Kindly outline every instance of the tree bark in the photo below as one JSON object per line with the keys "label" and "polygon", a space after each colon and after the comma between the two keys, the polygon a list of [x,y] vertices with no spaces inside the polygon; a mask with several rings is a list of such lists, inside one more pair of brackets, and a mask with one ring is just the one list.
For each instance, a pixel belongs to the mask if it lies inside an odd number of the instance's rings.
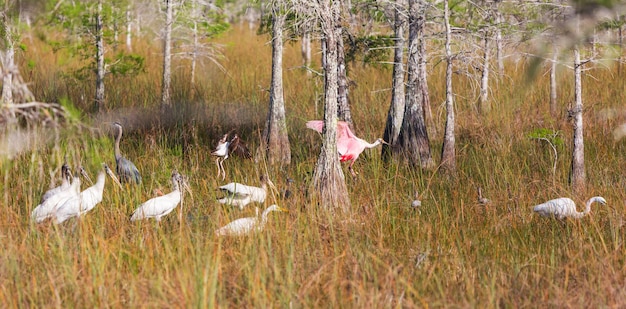
{"label": "tree bark", "polygon": [[104,55],[104,47],[102,9],[102,0],[98,0],[98,4],[96,20],[96,59],[97,63],[96,80],[96,91],[95,95],[94,108],[95,112],[100,112],[104,105],[105,91],[105,87],[104,80],[106,72]]}
{"label": "tree bark", "polygon": [[311,64],[311,34],[309,29],[305,29],[301,39],[301,53],[303,61],[303,66],[305,67],[306,73],[307,76],[311,76],[310,66]]}
{"label": "tree bark", "polygon": [[[338,72],[337,76],[338,80],[338,118],[348,123],[352,130],[354,131],[353,124],[349,103],[349,91],[348,82],[345,59],[345,52],[343,38],[343,28],[338,26],[335,30],[335,34],[337,45],[337,58]],[[337,24],[341,25],[341,13]]]}
{"label": "tree bark", "polygon": [[483,47],[484,51],[483,58],[483,65],[481,77],[481,83],[479,100],[478,109],[479,114],[483,114],[488,113],[491,109],[490,103],[488,99],[489,87],[489,65],[491,56],[491,52],[490,47],[491,39],[488,31],[486,31],[484,35],[483,42],[484,43]]}
{"label": "tree bark", "polygon": [[394,35],[395,39],[394,54],[394,62],[392,76],[392,95],[390,107],[388,112],[386,125],[384,131],[383,138],[390,145],[382,144],[381,156],[383,160],[388,161],[391,156],[391,147],[395,147],[402,124],[405,106],[404,78],[405,74],[404,65],[404,50],[405,42],[404,33],[406,25],[406,20],[401,11],[405,8],[406,0],[398,0],[395,8]]}
{"label": "tree bark", "polygon": [[495,5],[496,13],[495,11],[496,17],[496,30],[495,28],[496,33],[495,37],[496,43],[496,55],[498,67],[498,72],[499,76],[504,76],[504,63],[503,46],[502,29],[501,31],[502,23],[502,15],[498,7],[500,3],[496,3]]}
{"label": "tree bark", "polygon": [[162,93],[162,98],[161,102],[162,106],[169,106],[171,103],[170,93],[171,73],[171,39],[173,19],[173,7],[172,0],[165,0],[166,4],[166,22],[164,32],[164,41],[163,64]]}
{"label": "tree bark", "polygon": [[270,164],[277,164],[286,165],[290,164],[291,156],[285,114],[285,105],[283,89],[283,70],[282,66],[283,54],[283,30],[286,16],[279,11],[283,4],[278,1],[274,5],[272,17],[273,18],[272,27],[272,76],[271,81],[269,110],[266,122],[261,145],[261,152]]}
{"label": "tree bark", "polygon": [[550,71],[550,113],[552,116],[556,116],[558,111],[557,100],[557,90],[556,75],[558,56],[558,49],[555,43],[553,43],[553,53]]}
{"label": "tree bark", "polygon": [[324,120],[324,127],[322,135],[323,142],[313,177],[313,187],[320,205],[330,210],[340,209],[346,212],[350,210],[350,202],[343,172],[341,168],[337,151],[337,95],[338,83],[337,78],[338,68],[336,30],[342,26],[337,23],[339,11],[339,1],[324,0],[319,8],[320,22],[326,43],[325,89]]}
{"label": "tree bark", "polygon": [[574,129],[573,151],[571,169],[571,176],[570,180],[573,191],[578,192],[584,191],[585,187],[586,178],[584,162],[584,150],[583,127],[583,112],[582,91],[582,72],[579,48],[577,44],[574,48],[574,67],[575,83],[574,88],[575,106],[572,112],[574,119],[573,129]]}
{"label": "tree bark", "polygon": [[409,0],[409,52],[407,64],[408,75],[407,79],[405,108],[402,126],[398,138],[398,147],[393,147],[394,151],[405,158],[413,167],[431,168],[433,164],[430,148],[427,130],[424,119],[423,102],[424,102],[423,93],[421,90],[419,68],[420,57],[419,52],[420,29],[423,28],[425,20],[425,5],[415,0]]}
{"label": "tree bark", "polygon": [[126,15],[126,45],[127,51],[132,52],[132,24],[131,11],[130,4],[127,8]]}
{"label": "tree bark", "polygon": [[448,0],[444,0],[444,19],[446,35],[445,47],[446,61],[446,120],[444,138],[442,149],[441,164],[442,170],[450,174],[456,174],[455,138],[455,121],[454,100],[452,86],[453,60],[450,45],[451,37],[451,33],[449,17],[449,7]]}

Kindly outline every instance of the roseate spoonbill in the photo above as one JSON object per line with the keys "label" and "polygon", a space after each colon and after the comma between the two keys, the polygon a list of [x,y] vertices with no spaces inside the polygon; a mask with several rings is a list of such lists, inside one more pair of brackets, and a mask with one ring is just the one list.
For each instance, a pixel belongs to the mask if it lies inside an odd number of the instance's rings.
{"label": "roseate spoonbill", "polygon": [[254,232],[262,231],[268,219],[268,214],[273,211],[287,212],[287,210],[276,205],[271,205],[263,211],[260,219],[259,216],[258,211],[260,209],[256,208],[256,217],[251,217],[241,218],[233,221],[226,225],[216,230],[215,231],[216,236],[240,236],[248,234]]}
{"label": "roseate spoonbill", "polygon": [[211,154],[217,156],[216,161],[218,172],[217,178],[223,173],[222,179],[224,180],[226,175],[223,165],[223,161],[227,159],[229,154],[229,143],[231,143],[227,140],[228,136],[228,132],[219,140],[218,144],[215,149]]}
{"label": "roseate spoonbill", "polygon": [[482,190],[480,186],[478,186],[477,189],[478,200],[477,198],[479,204],[484,205],[485,205],[491,202],[490,200],[482,196]]}
{"label": "roseate spoonbill", "polygon": [[596,196],[591,198],[586,202],[586,206],[584,212],[577,212],[575,202],[569,198],[559,198],[547,201],[547,202],[534,206],[533,210],[540,215],[546,217],[551,217],[553,216],[560,220],[569,217],[579,219],[586,215],[590,212],[592,203],[597,202],[605,206],[606,200],[600,196]]}
{"label": "roseate spoonbill", "polygon": [[134,182],[137,184],[141,183],[142,178],[137,168],[134,163],[122,156],[119,146],[122,137],[123,131],[122,125],[118,121],[112,124],[117,129],[117,133],[115,141],[115,147],[116,171],[118,175],[120,182],[125,183],[130,182]]}
{"label": "roseate spoonbill", "polygon": [[61,166],[62,181],[61,185],[50,189],[43,194],[41,199],[40,204],[44,203],[47,199],[60,192],[65,190],[70,187],[72,175],[70,167],[65,163]]}
{"label": "roseate spoonbill", "polygon": [[261,187],[257,187],[245,185],[235,182],[230,183],[219,187],[220,190],[227,194],[222,198],[218,199],[218,203],[237,206],[242,209],[248,204],[252,202],[264,203],[267,195],[267,185],[275,189],[273,182],[266,176],[261,176],[260,180],[261,184]]}
{"label": "roseate spoonbill", "polygon": [[59,224],[73,217],[81,216],[92,210],[96,205],[102,201],[104,187],[107,174],[121,189],[122,187],[117,178],[110,169],[107,164],[103,164],[103,170],[98,174],[96,183],[92,186],[84,190],[78,195],[71,198],[61,205],[56,209],[54,215],[56,219],[55,223]]}
{"label": "roseate spoonbill", "polygon": [[[355,136],[355,135],[350,129],[348,123],[341,121],[337,121],[337,150],[340,156],[340,162],[351,161],[348,168],[354,178],[358,174],[353,170],[352,166],[361,153],[363,152],[365,148],[372,148],[382,144],[389,144],[381,138],[379,138],[373,143],[369,143],[366,141]],[[324,123],[322,120],[311,120],[306,123],[307,127],[321,133],[323,129]]]}
{"label": "roseate spoonbill", "polygon": [[160,219],[168,214],[177,207],[181,200],[182,196],[182,189],[186,190],[191,193],[190,189],[182,176],[177,171],[173,171],[172,174],[171,179],[173,186],[173,191],[165,195],[153,198],[141,204],[133,213],[130,220],[133,221],[149,218],[155,218],[157,222],[162,220]]}
{"label": "roseate spoonbill", "polygon": [[33,209],[31,213],[31,217],[36,223],[40,223],[51,217],[53,217],[55,213],[57,207],[63,204],[70,199],[80,194],[80,188],[81,182],[78,176],[74,176],[71,185],[67,188],[50,197]]}

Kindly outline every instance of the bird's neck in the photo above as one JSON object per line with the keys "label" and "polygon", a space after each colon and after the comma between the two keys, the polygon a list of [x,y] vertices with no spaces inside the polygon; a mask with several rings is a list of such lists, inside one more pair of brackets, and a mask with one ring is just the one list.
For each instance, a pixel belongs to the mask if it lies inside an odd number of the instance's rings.
{"label": "bird's neck", "polygon": [[377,140],[373,143],[367,143],[367,141],[365,147],[368,148],[372,148],[377,146],[381,144],[380,140]]}
{"label": "bird's neck", "polygon": [[116,137],[115,144],[115,148],[114,148],[116,160],[117,159],[121,157],[120,149],[119,146],[122,135],[122,131],[120,128]]}
{"label": "bird's neck", "polygon": [[595,201],[596,203],[597,198],[595,197],[591,198],[586,202],[586,205],[583,213],[586,214],[588,214],[591,210],[591,206]]}

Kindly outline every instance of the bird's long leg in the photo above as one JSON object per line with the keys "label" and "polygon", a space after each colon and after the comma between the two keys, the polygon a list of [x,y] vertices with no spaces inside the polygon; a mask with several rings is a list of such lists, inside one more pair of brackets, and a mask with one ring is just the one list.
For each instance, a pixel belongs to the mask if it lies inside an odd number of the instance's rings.
{"label": "bird's long leg", "polygon": [[223,161],[224,163],[224,159],[221,159],[220,161],[220,165],[222,172],[222,180],[225,180],[226,173],[224,168]]}
{"label": "bird's long leg", "polygon": [[220,161],[220,157],[218,157],[215,162],[216,162],[217,169],[218,171],[217,177],[218,179],[221,175],[221,171],[219,161]]}
{"label": "bird's long leg", "polygon": [[351,163],[349,165],[349,170],[354,178],[356,178],[358,174],[359,173],[355,172],[352,166],[353,165],[355,161],[351,161]]}

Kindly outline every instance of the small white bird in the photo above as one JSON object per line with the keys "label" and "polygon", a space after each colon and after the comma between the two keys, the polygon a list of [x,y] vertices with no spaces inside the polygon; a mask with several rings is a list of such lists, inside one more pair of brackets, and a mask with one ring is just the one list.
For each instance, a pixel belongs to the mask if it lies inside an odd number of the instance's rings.
{"label": "small white bird", "polygon": [[230,142],[227,140],[228,136],[227,132],[219,141],[215,149],[211,154],[217,156],[216,161],[218,172],[218,179],[222,174],[222,179],[225,180],[226,173],[223,165],[223,161],[227,159],[229,154],[229,146]]}
{"label": "small white bird", "polygon": [[230,183],[219,187],[220,190],[227,194],[222,198],[218,199],[219,203],[228,205],[237,206],[242,209],[248,204],[252,202],[264,203],[267,195],[267,185],[275,189],[273,182],[266,176],[261,176],[260,180],[261,182],[261,187],[257,187],[245,185],[235,182]]}
{"label": "small white bird", "polygon": [[35,222],[40,223],[44,221],[49,218],[54,216],[56,208],[75,196],[79,196],[80,192],[80,188],[81,182],[78,176],[73,178],[71,185],[66,189],[50,197],[33,209],[31,213],[31,217]]}
{"label": "small white bird", "polygon": [[55,222],[59,224],[73,217],[80,216],[92,210],[96,205],[102,201],[104,187],[105,185],[105,173],[109,175],[118,186],[123,189],[121,184],[117,178],[106,164],[103,164],[103,170],[98,174],[96,183],[92,186],[84,190],[78,195],[71,198],[64,203],[57,207],[54,214],[56,218]]}
{"label": "small white bird", "polygon": [[422,203],[420,199],[419,200],[419,195],[418,191],[415,191],[415,198],[412,202],[411,204],[412,208],[417,208],[421,207]]}
{"label": "small white bird", "polygon": [[133,213],[131,217],[131,221],[134,221],[149,218],[154,218],[158,221],[160,221],[162,217],[168,214],[177,207],[181,200],[182,196],[181,188],[191,192],[187,184],[182,176],[177,171],[173,171],[172,175],[173,191],[168,194],[150,199],[139,206]]}
{"label": "small white bird", "polygon": [[262,214],[259,221],[258,208],[256,208],[256,217],[251,217],[241,218],[233,221],[226,225],[216,230],[215,231],[216,236],[240,236],[248,234],[252,232],[257,232],[263,230],[266,223],[268,219],[268,214],[273,211],[287,212],[287,210],[276,205],[272,205],[265,209]]}
{"label": "small white bird", "polygon": [[597,202],[604,205],[606,204],[606,200],[603,197],[598,196],[590,198],[586,203],[586,206],[584,212],[577,212],[575,202],[569,198],[559,198],[547,201],[547,202],[534,206],[533,210],[542,216],[547,217],[551,217],[553,216],[560,220],[569,217],[579,219],[586,215],[590,212],[592,203]]}

